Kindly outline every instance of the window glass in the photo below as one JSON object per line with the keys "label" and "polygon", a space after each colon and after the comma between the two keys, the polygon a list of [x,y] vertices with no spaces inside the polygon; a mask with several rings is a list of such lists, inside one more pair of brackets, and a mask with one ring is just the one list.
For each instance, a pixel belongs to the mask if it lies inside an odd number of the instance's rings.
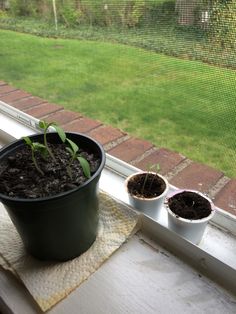
{"label": "window glass", "polygon": [[[22,86],[27,81],[25,89],[50,101],[63,104],[69,108],[125,130],[135,136],[147,139],[159,147],[164,147],[180,152],[192,160],[202,162],[222,171],[229,177],[236,177],[235,158],[236,111],[235,107],[236,93],[235,84],[236,74],[236,2],[232,0],[95,0],[20,1],[0,0],[1,25],[13,29],[17,24],[18,29],[43,35],[82,39],[78,43],[68,41],[68,45],[63,41],[50,42],[46,41],[32,42],[27,49],[27,40],[22,37],[14,42],[19,56],[17,72],[10,74],[2,58],[1,68],[7,80]],[[21,60],[26,59],[28,63],[32,57],[31,65],[28,69],[26,64],[20,68]],[[8,40],[4,38],[6,47],[3,54],[9,51]],[[8,57],[15,53],[13,48]],[[34,51],[36,46],[38,54]]]}

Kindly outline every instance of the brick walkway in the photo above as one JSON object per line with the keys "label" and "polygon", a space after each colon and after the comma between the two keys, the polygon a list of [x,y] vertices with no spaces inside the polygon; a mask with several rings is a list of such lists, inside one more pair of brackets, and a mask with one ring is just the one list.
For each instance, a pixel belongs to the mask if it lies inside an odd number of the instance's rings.
{"label": "brick walkway", "polygon": [[180,188],[189,188],[198,190],[208,194],[214,201],[216,205],[235,215],[236,215],[236,179],[230,179],[221,172],[206,165],[194,162],[179,153],[163,148],[159,148],[144,140],[132,137],[121,130],[105,125],[99,121],[93,120],[78,113],[66,110],[61,106],[49,103],[45,100],[13,87],[0,80],[0,100],[24,112],[37,118],[58,122],[66,131],[82,132],[91,136],[101,143],[107,152],[112,155],[139,168],[144,169],[149,164],[159,163],[161,168],[161,173],[166,176],[170,183]]}

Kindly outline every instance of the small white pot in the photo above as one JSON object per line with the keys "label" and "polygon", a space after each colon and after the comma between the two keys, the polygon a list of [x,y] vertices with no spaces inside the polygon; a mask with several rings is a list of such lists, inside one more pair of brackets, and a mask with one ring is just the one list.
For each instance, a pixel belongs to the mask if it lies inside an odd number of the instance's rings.
{"label": "small white pot", "polygon": [[[179,190],[174,192],[169,196],[165,202],[166,207],[168,212],[168,224],[169,228],[179,234],[183,237],[195,244],[199,244],[202,238],[208,222],[214,216],[215,212],[215,207],[212,201],[207,197],[201,193],[197,191],[191,190]],[[168,199],[182,192],[192,192],[197,194],[201,196],[207,200],[210,204],[211,208],[211,212],[210,215],[201,219],[193,220],[183,218],[177,215],[173,212],[171,210],[168,205]]]}
{"label": "small white pot", "polygon": [[130,203],[132,206],[141,212],[150,216],[155,219],[158,219],[159,215],[165,199],[165,197],[168,191],[169,187],[168,181],[162,176],[153,172],[148,172],[156,175],[163,180],[166,186],[166,187],[162,194],[156,197],[152,198],[137,197],[137,196],[131,194],[128,190],[128,183],[132,178],[141,174],[145,174],[148,173],[144,171],[142,172],[135,173],[127,177],[125,181],[125,188],[128,194]]}

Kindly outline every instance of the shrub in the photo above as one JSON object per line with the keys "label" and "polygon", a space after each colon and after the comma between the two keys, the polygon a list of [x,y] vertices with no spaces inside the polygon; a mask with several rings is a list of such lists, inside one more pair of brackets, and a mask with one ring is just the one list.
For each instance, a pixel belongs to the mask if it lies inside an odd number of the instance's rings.
{"label": "shrub", "polygon": [[[78,25],[109,26],[127,28],[133,28],[141,25],[145,19],[145,24],[150,21],[155,24],[163,15],[168,20],[170,20],[170,15],[173,16],[175,5],[174,0],[108,0],[56,0],[56,6],[59,22],[69,27],[74,27]],[[53,20],[52,0],[9,0],[11,14],[15,16],[21,16],[40,17],[49,20]]]}
{"label": "shrub", "polygon": [[224,48],[232,48],[236,49],[236,1],[232,0],[228,1],[216,0],[212,8],[211,13],[211,17],[209,29],[210,37],[214,43],[219,45]]}
{"label": "shrub", "polygon": [[147,20],[148,20],[152,23],[168,21],[169,23],[172,19],[172,21],[175,21],[176,16],[175,5],[175,1],[173,0],[167,0],[163,2],[158,1],[154,0],[151,0],[147,1],[148,8],[147,13]]}
{"label": "shrub", "polygon": [[69,1],[64,1],[60,6],[59,4],[58,13],[59,17],[59,21],[66,25],[68,27],[74,27],[77,25],[81,24],[81,23],[83,20],[84,13],[82,12],[81,8],[77,7],[76,6],[75,2]]}
{"label": "shrub", "polygon": [[8,16],[6,11],[0,9],[0,18],[7,18]]}
{"label": "shrub", "polygon": [[143,0],[138,0],[128,1],[124,0],[120,3],[122,4],[119,9],[118,7],[117,13],[119,17],[121,26],[124,27],[134,27],[138,25],[140,21],[140,20],[144,14],[146,8],[145,5],[145,1]]}
{"label": "shrub", "polygon": [[13,14],[15,16],[35,16],[36,10],[35,0],[26,0],[22,1],[16,0],[10,0],[9,3],[10,3],[9,7],[11,14]]}

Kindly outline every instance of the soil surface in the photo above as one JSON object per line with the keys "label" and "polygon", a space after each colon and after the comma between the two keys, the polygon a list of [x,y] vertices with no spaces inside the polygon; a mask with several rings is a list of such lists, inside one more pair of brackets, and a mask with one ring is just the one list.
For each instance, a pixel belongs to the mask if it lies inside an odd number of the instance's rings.
{"label": "soil surface", "polygon": [[173,212],[178,216],[187,219],[194,220],[201,219],[210,215],[211,213],[211,206],[208,200],[207,200],[200,195],[197,194],[189,191],[185,191],[183,192],[178,194],[168,199],[168,205],[172,212]]}
{"label": "soil surface", "polygon": [[161,178],[157,175],[151,173],[145,174],[142,173],[135,176],[128,182],[128,186],[127,186],[129,193],[135,196],[139,197],[148,198],[152,198],[157,197],[163,193],[166,187],[166,185],[162,178]]}
{"label": "soil surface", "polygon": [[[0,191],[1,193],[14,198],[26,198],[33,199],[51,196],[76,188],[85,182],[87,179],[84,175],[82,169],[78,160],[73,161],[71,168],[71,179],[68,173],[67,167],[71,158],[70,153],[65,148],[65,144],[49,144],[50,147],[55,157],[55,162],[49,155],[43,158],[41,154],[37,152],[35,154],[37,162],[44,174],[40,174],[36,169],[32,161],[30,148],[28,146],[24,146],[13,155],[9,155],[6,161],[1,164],[0,169]],[[91,170],[91,175],[97,170],[101,162],[99,158],[93,154],[80,150],[80,155],[84,157],[89,162]]]}

